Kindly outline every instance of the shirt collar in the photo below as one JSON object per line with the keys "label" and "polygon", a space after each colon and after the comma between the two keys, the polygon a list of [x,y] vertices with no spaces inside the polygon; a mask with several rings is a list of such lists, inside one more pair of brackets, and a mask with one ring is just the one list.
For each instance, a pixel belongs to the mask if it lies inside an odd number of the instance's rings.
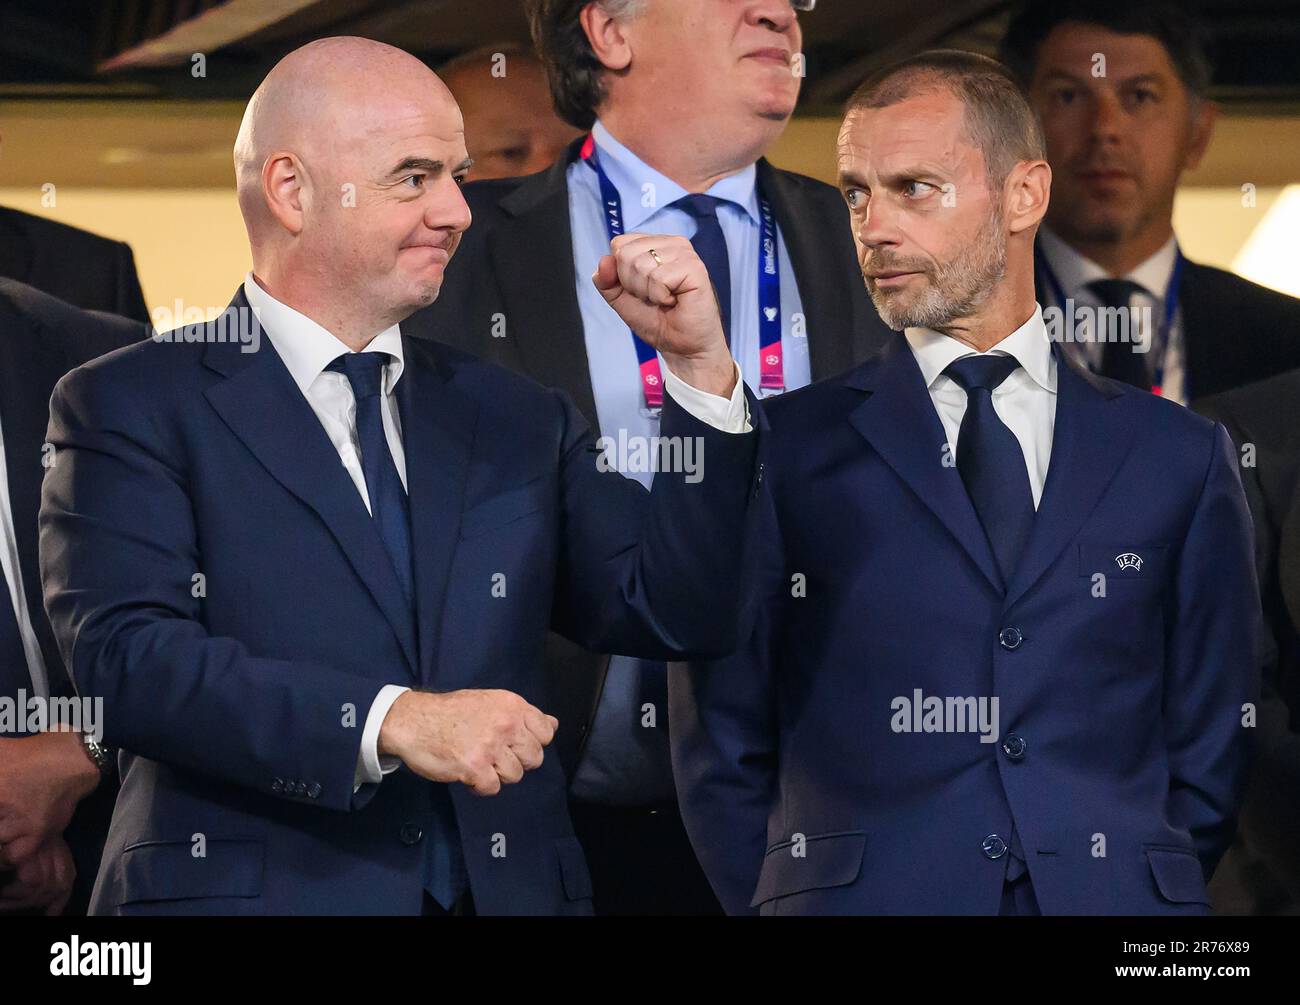
{"label": "shirt collar", "polygon": [[[592,127],[592,136],[598,152],[602,169],[618,191],[622,202],[624,229],[628,232],[635,231],[660,210],[689,193],[681,186],[647,164],[614,137],[598,119]],[[705,193],[736,205],[747,213],[755,224],[759,221],[756,188],[756,164],[750,165],[715,182]],[[643,205],[643,194],[648,184],[655,196],[652,206]]]}
{"label": "shirt collar", "polygon": [[1055,393],[1057,386],[1056,369],[1049,336],[1042,316],[1041,308],[1036,305],[1034,313],[1026,322],[984,354],[978,353],[962,342],[934,330],[922,328],[909,328],[905,330],[905,336],[921,370],[927,388],[931,387],[948,365],[957,360],[969,356],[991,354],[1005,354],[1014,356],[1031,378],[1045,390]]}
{"label": "shirt collar", "polygon": [[[1039,238],[1041,249],[1065,296],[1077,297],[1087,284],[1094,281],[1111,278],[1110,274],[1101,266],[1080,253],[1045,226],[1040,229]],[[1158,302],[1163,302],[1176,259],[1178,247],[1176,237],[1172,236],[1159,250],[1124,276],[1120,277],[1136,283]]]}
{"label": "shirt collar", "polygon": [[[276,299],[263,289],[249,271],[243,285],[246,298],[258,321],[299,388],[305,395],[312,384],[335,358],[352,350],[315,321]],[[394,325],[376,335],[363,351],[386,352],[393,358],[385,367],[385,393],[391,393],[405,368],[399,325]]]}

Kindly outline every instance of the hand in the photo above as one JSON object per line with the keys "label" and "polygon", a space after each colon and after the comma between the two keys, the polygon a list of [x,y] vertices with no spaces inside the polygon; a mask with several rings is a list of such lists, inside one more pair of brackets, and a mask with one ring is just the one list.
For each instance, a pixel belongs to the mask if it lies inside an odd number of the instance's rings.
{"label": "hand", "polygon": [[379,754],[399,757],[413,772],[436,782],[463,782],[479,795],[495,795],[503,785],[518,782],[526,771],[538,768],[543,760],[543,747],[551,742],[559,720],[542,712],[517,695],[505,690],[462,690],[438,694],[406,691],[393,703],[381,726],[378,747]]}
{"label": "hand", "polygon": [[72,732],[44,732],[29,737],[0,739],[0,862],[16,867],[53,837],[61,835],[68,825],[78,802],[97,788],[100,772],[83,748],[79,735]]}
{"label": "hand", "polygon": [[594,284],[618,315],[646,342],[657,349],[676,375],[702,391],[729,397],[734,387],[736,370],[723,333],[716,296],[706,268],[687,238],[633,233],[616,236],[611,243],[611,254],[602,257],[593,276]]}
{"label": "hand", "polygon": [[17,866],[13,873],[0,879],[0,912],[39,909],[43,909],[45,916],[61,915],[71,894],[76,874],[75,864],[69,848],[61,836],[53,836]]}

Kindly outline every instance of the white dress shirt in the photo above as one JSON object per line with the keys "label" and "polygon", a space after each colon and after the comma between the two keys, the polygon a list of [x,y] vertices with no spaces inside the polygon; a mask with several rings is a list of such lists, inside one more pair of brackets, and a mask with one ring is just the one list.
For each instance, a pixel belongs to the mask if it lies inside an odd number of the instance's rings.
{"label": "white dress shirt", "polygon": [[[268,294],[249,272],[244,283],[245,295],[261,326],[324,429],[369,511],[370,505],[362,466],[356,423],[356,402],[350,382],[344,374],[325,369],[335,358],[352,350],[319,324]],[[709,394],[687,384],[664,367],[665,391],[693,416],[727,433],[749,432],[751,427],[738,366],[736,385],[730,398]],[[400,328],[396,324],[374,336],[363,351],[388,353],[391,358],[384,368],[381,414],[387,442],[402,484],[406,488],[406,465],[395,388],[405,368]],[[400,765],[399,759],[378,756],[378,741],[381,725],[393,703],[408,687],[390,684],[380,690],[369,711],[363,730],[354,784],[377,783]],[[9,513],[6,492],[4,512]]]}
{"label": "white dress shirt", "polygon": [[942,371],[955,360],[978,355],[1013,355],[1021,364],[991,394],[994,411],[1019,441],[1026,464],[1035,508],[1039,506],[1050,460],[1053,439],[1057,384],[1057,364],[1039,306],[1031,318],[986,353],[978,353],[960,341],[931,329],[907,328],[905,334],[942,423],[953,458],[960,458],[959,430],[967,405],[966,391]]}
{"label": "white dress shirt", "polygon": [[[0,429],[0,569],[13,606],[31,680],[31,695],[48,698],[50,694],[48,676],[39,643],[33,629],[23,584],[9,490],[5,452],[3,446],[3,431]],[[36,527],[24,528],[29,533],[36,533]],[[30,463],[39,463],[34,457]]]}
{"label": "white dress shirt", "polygon": [[[1084,256],[1044,226],[1039,233],[1040,250],[1060,285],[1064,296],[1075,301],[1076,305],[1095,309],[1102,306],[1100,300],[1087,286],[1094,281],[1113,278],[1103,267]],[[1121,278],[1136,283],[1144,292],[1134,292],[1129,307],[1149,309],[1152,325],[1142,333],[1143,341],[1148,341],[1164,320],[1168,290],[1178,251],[1177,238],[1172,236],[1157,252]],[[1185,405],[1185,369],[1181,311],[1176,311],[1168,331],[1163,360],[1156,366],[1163,365],[1161,396]],[[1073,357],[1096,372],[1100,369],[1103,343],[1064,343],[1064,349],[1077,353]],[[1045,282],[1044,295],[1051,298],[1058,294]]]}

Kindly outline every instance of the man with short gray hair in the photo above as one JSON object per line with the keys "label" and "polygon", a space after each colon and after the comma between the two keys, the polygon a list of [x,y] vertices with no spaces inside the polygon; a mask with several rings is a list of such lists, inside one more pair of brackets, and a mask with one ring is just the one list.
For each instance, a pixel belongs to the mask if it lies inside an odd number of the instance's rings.
{"label": "man with short gray hair", "polygon": [[876,359],[765,407],[769,425],[761,581],[746,640],[733,658],[670,670],[674,766],[688,833],[728,912],[775,914],[1206,914],[1206,881],[1231,838],[1260,688],[1254,643],[1259,615],[1248,510],[1225,429],[1147,392],[1082,370],[1051,341],[1034,293],[1033,238],[1047,210],[1051,178],[1029,107],[1001,65],[974,53],[926,52],[880,72],[853,96],[839,138],[839,172],[867,287],[884,318],[902,331]]}

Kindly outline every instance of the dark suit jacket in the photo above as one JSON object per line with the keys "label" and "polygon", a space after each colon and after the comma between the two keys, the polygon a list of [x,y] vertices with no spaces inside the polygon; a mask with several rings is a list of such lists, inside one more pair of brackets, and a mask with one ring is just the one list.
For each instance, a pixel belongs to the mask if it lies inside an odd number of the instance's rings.
{"label": "dark suit jacket", "polygon": [[[541,656],[548,627],[588,646],[667,658],[684,651],[727,652],[736,642],[744,526],[754,487],[758,432],[736,436],[713,430],[668,402],[664,435],[700,436],[709,459],[708,477],[692,485],[682,473],[659,477],[652,493],[615,473],[602,473],[586,423],[563,395],[435,342],[404,338],[405,369],[396,391],[405,443],[413,543],[417,630],[375,524],[322,427],[267,337],[250,353],[212,324],[203,343],[152,341],[109,355],[66,376],[53,393],[49,437],[60,459],[44,480],[40,549],[47,611],[81,693],[103,696],[107,742],[121,749],[122,786],[91,908],[96,913],[419,914],[425,834],[431,834],[431,784],[405,769],[354,793],[354,772],[366,712],[387,682],[438,689],[504,688],[547,708]],[[550,755],[541,767],[489,799],[449,786],[478,913],[587,913],[590,878],[569,821],[563,772]],[[206,857],[192,855],[194,834],[205,835]],[[206,578],[206,596],[194,596],[197,573]],[[249,311],[241,289],[231,307]]]}
{"label": "dark suit jacket", "polygon": [[[1187,261],[1178,287],[1185,346],[1185,400],[1204,397],[1300,367],[1300,300],[1255,284],[1228,271]],[[1039,276],[1037,298],[1045,306],[1054,302]]]}
{"label": "dark suit jacket", "polygon": [[1225,424],[1241,452],[1246,449],[1241,470],[1255,525],[1257,569],[1265,611],[1265,681],[1259,719],[1259,751],[1252,780],[1241,814],[1239,839],[1226,857],[1212,887],[1216,907],[1230,913],[1300,913],[1300,728],[1300,545],[1300,374],[1298,370],[1192,403],[1195,409]]}
{"label": "dark suit jacket", "polygon": [[[1204,913],[1206,878],[1229,841],[1249,748],[1241,704],[1258,700],[1259,673],[1254,642],[1259,613],[1247,509],[1229,439],[1222,429],[1170,402],[1060,363],[1051,464],[1030,540],[1010,584],[1004,584],[957,468],[940,462],[946,434],[902,335],[879,357],[841,377],[768,401],[766,520],[756,540],[772,543],[759,573],[762,599],[749,642],[729,660],[669,668],[673,758],[683,817],[703,866],[729,913],[997,914],[1007,862],[990,836],[1018,836],[1043,913]],[[896,732],[897,699],[915,700],[998,697],[998,742],[984,742],[970,731]]]}
{"label": "dark suit jacket", "polygon": [[[73,689],[44,611],[38,557],[37,518],[44,465],[49,398],[58,380],[67,372],[93,358],[146,337],[146,327],[113,315],[82,311],[13,280],[0,278],[0,433],[3,437],[9,498],[26,601],[54,695],[71,696]],[[85,911],[104,839],[116,789],[106,782],[95,794],[82,802],[65,836],[77,860],[78,876],[69,912]]]}
{"label": "dark suit jacket", "polygon": [[[597,420],[581,317],[575,287],[566,171],[582,144],[580,139],[547,171],[521,179],[492,180],[466,185],[465,193],[474,218],[450,267],[438,301],[402,324],[402,332],[443,341],[523,374],[547,386],[565,390],[593,428]],[[874,311],[858,269],[845,205],[836,190],[816,180],[774,168],[765,160],[758,161],[758,186],[769,200],[793,265],[807,326],[813,380],[842,371],[882,346],[890,333]],[[608,667],[608,656],[587,652],[554,636],[548,642],[548,670],[554,715],[579,727],[555,739],[563,765],[570,777],[576,769]],[[506,338],[492,337],[501,317],[506,320]]]}
{"label": "dark suit jacket", "polygon": [[125,243],[107,239],[78,228],[6,207],[0,207],[0,276],[12,278],[81,308],[108,312],[142,322],[149,322],[149,317],[130,247]]}

